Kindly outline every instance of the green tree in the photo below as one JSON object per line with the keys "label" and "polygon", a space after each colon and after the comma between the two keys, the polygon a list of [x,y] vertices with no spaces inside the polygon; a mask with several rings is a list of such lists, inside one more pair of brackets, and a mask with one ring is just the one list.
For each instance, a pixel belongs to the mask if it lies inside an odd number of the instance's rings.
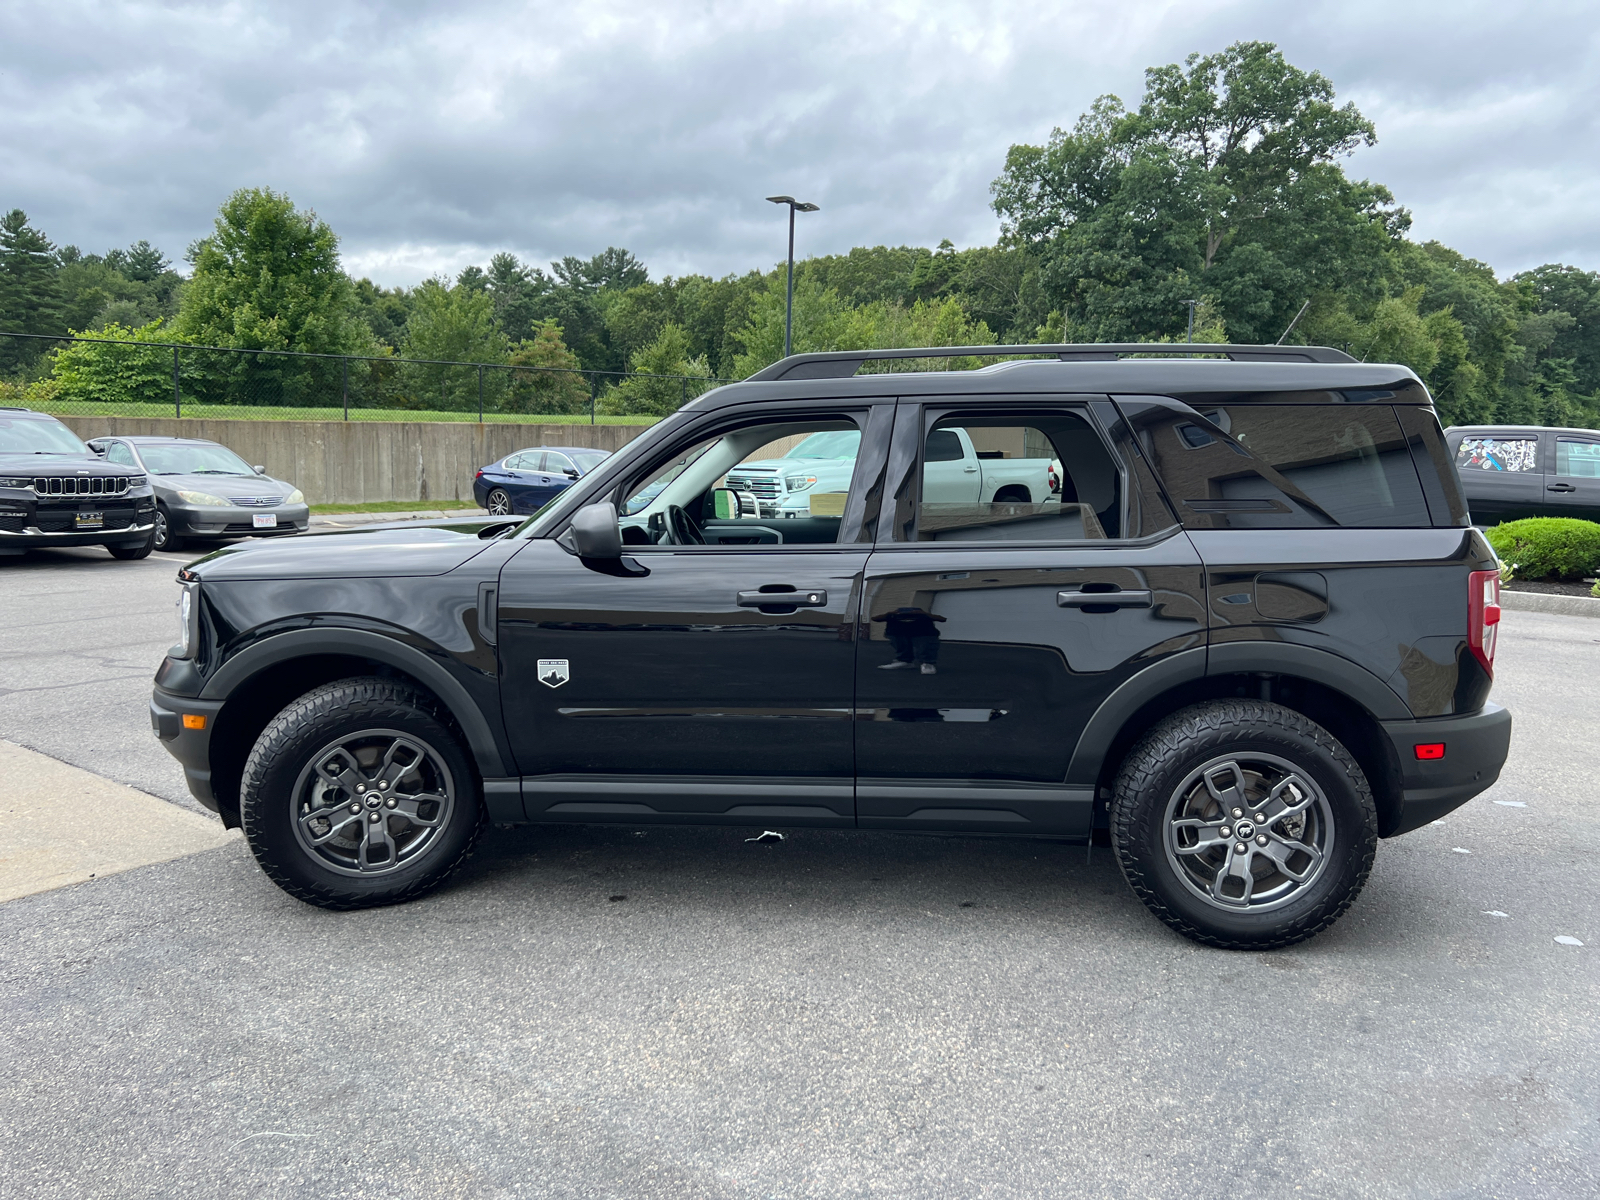
{"label": "green tree", "polygon": [[[0,332],[32,334],[65,333],[55,248],[43,233],[31,225],[25,212],[16,208],[0,217]],[[25,338],[0,338],[0,369],[17,370],[37,362],[50,344]]]}
{"label": "green tree", "polygon": [[704,359],[689,357],[689,338],[682,326],[670,322],[662,328],[655,341],[632,356],[630,370],[641,373],[627,378],[600,399],[600,410],[612,414],[668,415],[709,388],[711,372]]}
{"label": "green tree", "polygon": [[551,320],[534,323],[531,337],[518,343],[509,358],[510,365],[526,369],[510,372],[510,383],[500,406],[505,411],[534,414],[567,414],[587,412],[591,401],[590,385],[584,375],[574,373],[582,368],[577,358],[565,345],[560,327]]}
{"label": "green tree", "polygon": [[173,354],[170,336],[159,319],[131,329],[111,322],[96,334],[80,335],[88,338],[152,344],[149,350],[141,346],[102,344],[94,340],[67,344],[54,356],[53,373],[57,402],[107,402],[157,405],[170,416],[173,403]]}
{"label": "green tree", "polygon": [[[291,350],[323,355],[378,353],[376,340],[357,314],[348,277],[340,270],[337,235],[312,212],[298,211],[288,196],[263,189],[240,189],[223,202],[211,234],[193,244],[188,255],[194,274],[184,290],[174,332],[178,339],[199,344],[251,350]],[[219,354],[197,357],[194,385],[214,401],[272,405],[337,404],[341,366],[333,360],[269,355]]]}
{"label": "green tree", "polygon": [[[414,291],[402,349],[403,358],[415,360],[442,360],[406,366],[406,379],[418,406],[451,410],[470,410],[477,406],[479,394],[479,372],[474,368],[453,367],[445,364],[501,364],[507,361],[510,346],[495,320],[493,296],[474,281],[452,287],[437,279],[426,280]],[[504,371],[484,373],[485,404],[496,408],[507,383]]]}

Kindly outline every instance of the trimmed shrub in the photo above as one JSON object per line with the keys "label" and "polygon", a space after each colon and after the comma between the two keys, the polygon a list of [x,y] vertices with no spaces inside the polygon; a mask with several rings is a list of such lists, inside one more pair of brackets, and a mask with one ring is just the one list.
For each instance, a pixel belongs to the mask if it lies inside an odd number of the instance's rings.
{"label": "trimmed shrub", "polygon": [[1540,517],[1507,522],[1486,531],[1486,537],[1502,561],[1513,566],[1516,577],[1527,579],[1578,579],[1600,570],[1600,523],[1570,518]]}

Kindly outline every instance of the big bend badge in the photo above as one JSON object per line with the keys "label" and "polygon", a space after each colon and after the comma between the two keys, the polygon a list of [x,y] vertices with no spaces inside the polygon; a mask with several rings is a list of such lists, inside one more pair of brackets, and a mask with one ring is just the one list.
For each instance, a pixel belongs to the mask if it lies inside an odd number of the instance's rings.
{"label": "big bend badge", "polygon": [[540,681],[551,688],[556,688],[567,682],[570,678],[569,661],[564,659],[542,659],[537,661],[537,674]]}

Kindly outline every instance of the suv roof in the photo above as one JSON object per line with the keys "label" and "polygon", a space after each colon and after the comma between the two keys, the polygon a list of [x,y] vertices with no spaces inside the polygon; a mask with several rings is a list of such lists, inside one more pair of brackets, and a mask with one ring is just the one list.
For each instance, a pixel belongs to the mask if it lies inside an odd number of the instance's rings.
{"label": "suv roof", "polygon": [[1599,430],[1575,427],[1553,427],[1518,424],[1498,424],[1496,425],[1453,425],[1445,429],[1445,435],[1456,434],[1493,433],[1498,434],[1511,433],[1518,434],[1557,433],[1570,433],[1594,436]]}

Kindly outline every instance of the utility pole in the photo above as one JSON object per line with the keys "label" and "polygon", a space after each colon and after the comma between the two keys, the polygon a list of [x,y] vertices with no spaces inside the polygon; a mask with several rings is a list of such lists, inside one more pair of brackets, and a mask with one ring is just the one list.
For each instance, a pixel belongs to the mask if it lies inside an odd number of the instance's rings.
{"label": "utility pole", "polygon": [[796,211],[805,212],[817,212],[821,207],[813,203],[796,201],[792,196],[768,196],[769,201],[776,204],[785,204],[789,206],[787,273],[785,334],[784,353],[786,359],[792,351],[793,284],[794,276],[794,235]]}
{"label": "utility pole", "polygon": [[1188,300],[1181,302],[1188,306],[1188,326],[1187,343],[1193,344],[1193,336],[1196,306],[1202,301],[1198,299],[1193,300]]}

